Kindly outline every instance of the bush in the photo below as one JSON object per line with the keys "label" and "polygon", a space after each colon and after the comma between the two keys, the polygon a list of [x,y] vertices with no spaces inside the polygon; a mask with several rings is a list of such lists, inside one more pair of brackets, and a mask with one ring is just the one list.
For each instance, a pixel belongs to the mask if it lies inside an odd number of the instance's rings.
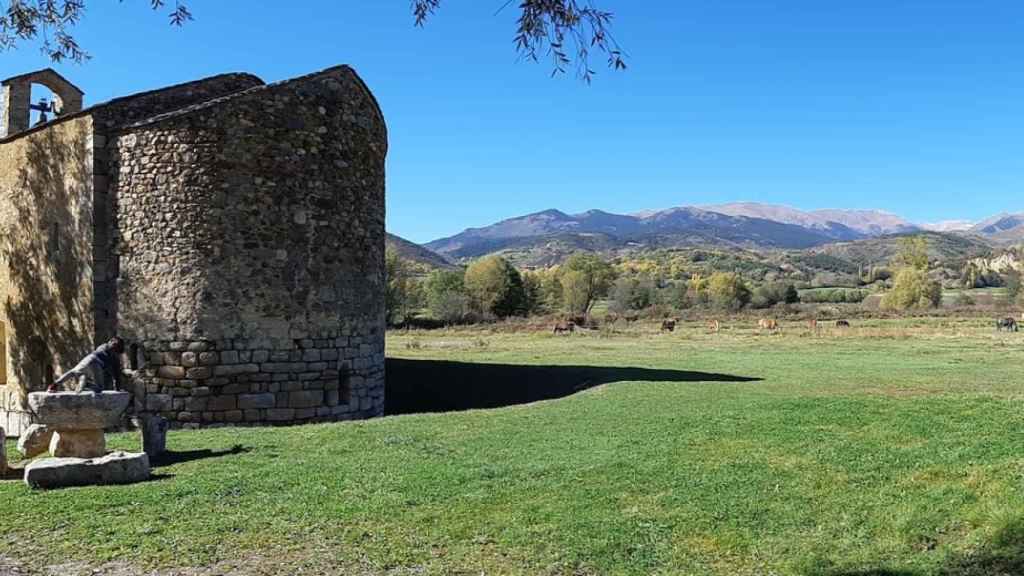
{"label": "bush", "polygon": [[759,286],[753,292],[751,296],[750,303],[753,308],[768,308],[780,303],[792,304],[801,301],[798,292],[793,284],[779,283],[772,283]]}
{"label": "bush", "polygon": [[801,302],[808,303],[860,303],[871,293],[867,290],[863,289],[837,288],[823,288],[819,289],[806,290],[800,293],[799,298]]}
{"label": "bush", "polygon": [[955,297],[954,301],[955,305],[962,307],[967,307],[975,305],[975,300],[969,295],[965,292],[961,292]]}

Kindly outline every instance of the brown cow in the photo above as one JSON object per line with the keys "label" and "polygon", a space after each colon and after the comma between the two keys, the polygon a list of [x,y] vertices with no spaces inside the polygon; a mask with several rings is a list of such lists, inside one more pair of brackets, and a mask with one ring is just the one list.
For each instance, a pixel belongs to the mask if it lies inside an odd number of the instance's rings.
{"label": "brown cow", "polygon": [[758,323],[758,328],[764,330],[775,331],[779,330],[779,326],[777,320],[773,319],[765,318],[761,318]]}
{"label": "brown cow", "polygon": [[568,321],[558,322],[554,325],[553,332],[554,334],[565,333],[574,333],[576,324],[570,320]]}
{"label": "brown cow", "polygon": [[707,321],[707,329],[712,332],[716,333],[720,331],[720,324],[719,320],[714,319]]}
{"label": "brown cow", "polygon": [[676,320],[664,320],[661,324],[661,331],[673,332],[676,326]]}

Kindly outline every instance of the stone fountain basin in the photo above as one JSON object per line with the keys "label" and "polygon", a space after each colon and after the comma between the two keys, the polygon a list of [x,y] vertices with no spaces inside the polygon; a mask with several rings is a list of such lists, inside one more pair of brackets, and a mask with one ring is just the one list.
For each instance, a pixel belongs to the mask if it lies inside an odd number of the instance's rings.
{"label": "stone fountain basin", "polygon": [[103,429],[117,426],[130,401],[130,393],[121,391],[105,391],[101,393],[85,392],[65,392],[53,393],[37,392],[28,394],[28,406],[35,415],[38,423],[59,430],[88,430]]}

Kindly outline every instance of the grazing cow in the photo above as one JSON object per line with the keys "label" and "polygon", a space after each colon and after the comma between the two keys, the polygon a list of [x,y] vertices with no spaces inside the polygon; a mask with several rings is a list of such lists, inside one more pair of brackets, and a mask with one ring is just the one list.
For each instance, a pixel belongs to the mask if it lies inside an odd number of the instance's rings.
{"label": "grazing cow", "polygon": [[565,333],[574,333],[576,324],[570,320],[568,321],[558,322],[554,325],[553,332],[554,334]]}
{"label": "grazing cow", "polygon": [[1011,317],[1007,317],[1005,318],[996,320],[996,325],[997,331],[1007,331],[1018,332],[1018,325],[1015,319]]}
{"label": "grazing cow", "polygon": [[676,324],[676,320],[664,320],[661,324],[661,331],[673,332],[675,328]]}
{"label": "grazing cow", "polygon": [[764,330],[775,331],[779,330],[779,325],[776,319],[761,318],[758,323],[759,329]]}
{"label": "grazing cow", "polygon": [[707,321],[707,329],[712,332],[716,333],[720,331],[720,324],[719,320],[713,320],[715,319]]}
{"label": "grazing cow", "polygon": [[846,320],[840,319],[835,322],[835,326],[838,328],[848,328],[850,327],[850,323]]}

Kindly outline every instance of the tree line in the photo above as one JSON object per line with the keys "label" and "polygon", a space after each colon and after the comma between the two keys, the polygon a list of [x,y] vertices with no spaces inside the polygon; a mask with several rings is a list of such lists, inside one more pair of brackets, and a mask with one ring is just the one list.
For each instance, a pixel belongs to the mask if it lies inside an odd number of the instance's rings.
{"label": "tree line", "polygon": [[[464,269],[434,271],[425,276],[416,274],[416,266],[389,249],[387,256],[387,308],[389,325],[405,323],[425,309],[434,320],[446,325],[494,320],[517,316],[560,314],[572,318],[588,318],[597,302],[607,302],[607,313],[627,317],[646,312],[655,317],[694,307],[733,312],[746,308],[762,309],[795,303],[858,303],[874,292],[881,292],[880,307],[891,310],[928,309],[942,305],[942,284],[933,277],[926,236],[904,237],[888,267],[876,267],[860,272],[873,280],[872,288],[829,287],[798,291],[795,282],[772,280],[755,284],[738,271],[684,272],[674,269],[668,276],[661,267],[637,262],[613,263],[596,254],[578,252],[556,267],[538,270],[520,270],[498,254],[479,259]],[[1020,275],[1012,270],[1002,278],[1011,304],[1024,298]]]}

